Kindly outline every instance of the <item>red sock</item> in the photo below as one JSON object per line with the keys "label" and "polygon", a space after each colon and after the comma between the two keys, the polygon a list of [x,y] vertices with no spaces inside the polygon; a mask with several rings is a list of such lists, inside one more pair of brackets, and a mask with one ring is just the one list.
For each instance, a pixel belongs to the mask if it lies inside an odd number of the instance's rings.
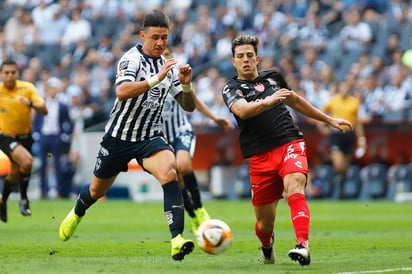
{"label": "red sock", "polygon": [[291,217],[295,232],[298,244],[302,244],[306,247],[308,247],[309,228],[310,218],[310,214],[305,195],[300,193],[296,193],[288,197],[288,203],[290,207]]}
{"label": "red sock", "polygon": [[273,231],[265,234],[266,233],[263,233],[259,230],[257,222],[255,224],[255,231],[256,235],[259,239],[261,242],[263,247],[268,248],[272,247],[273,243]]}

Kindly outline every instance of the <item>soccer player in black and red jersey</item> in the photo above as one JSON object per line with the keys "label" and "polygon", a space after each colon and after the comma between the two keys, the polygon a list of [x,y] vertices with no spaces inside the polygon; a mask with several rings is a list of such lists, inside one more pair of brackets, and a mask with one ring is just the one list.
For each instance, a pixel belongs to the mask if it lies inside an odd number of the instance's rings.
{"label": "soccer player in black and red jersey", "polygon": [[271,264],[275,263],[274,246],[274,227],[277,205],[280,199],[286,198],[289,206],[296,239],[296,246],[287,253],[291,259],[298,262],[302,265],[310,265],[309,236],[310,214],[305,195],[305,187],[307,180],[308,169],[305,140],[302,133],[294,122],[286,106],[288,106],[304,115],[324,123],[341,131],[353,128],[347,120],[331,117],[317,109],[306,100],[290,89],[283,76],[278,71],[274,70],[259,72],[257,68],[260,59],[257,54],[259,41],[255,36],[241,35],[232,40],[232,62],[238,75],[228,81],[222,92],[225,103],[237,120],[240,131],[240,145],[243,158],[250,158],[250,180],[252,196],[252,202],[256,218],[255,231],[261,243],[261,262],[265,264]]}

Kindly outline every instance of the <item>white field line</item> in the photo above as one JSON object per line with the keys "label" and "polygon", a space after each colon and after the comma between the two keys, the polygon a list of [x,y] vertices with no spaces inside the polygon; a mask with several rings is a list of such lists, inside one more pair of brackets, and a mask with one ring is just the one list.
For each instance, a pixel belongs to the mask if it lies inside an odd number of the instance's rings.
{"label": "white field line", "polygon": [[389,269],[375,270],[359,271],[351,272],[345,272],[333,273],[336,274],[354,274],[371,273],[383,273],[399,271],[412,271],[412,267],[404,267],[402,268],[393,268]]}

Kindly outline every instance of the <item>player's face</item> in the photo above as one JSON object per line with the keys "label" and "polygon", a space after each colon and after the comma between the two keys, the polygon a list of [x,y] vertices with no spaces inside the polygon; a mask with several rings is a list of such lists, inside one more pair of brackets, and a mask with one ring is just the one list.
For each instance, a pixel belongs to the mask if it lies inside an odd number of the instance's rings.
{"label": "player's face", "polygon": [[1,71],[1,78],[5,86],[9,89],[13,89],[14,88],[16,84],[16,80],[17,80],[19,75],[18,70],[16,65],[3,65],[3,67]]}
{"label": "player's face", "polygon": [[235,48],[234,55],[232,59],[232,63],[237,71],[238,75],[238,79],[243,80],[251,80],[255,79],[258,75],[257,66],[259,62],[259,58],[256,54],[252,45],[240,45]]}
{"label": "player's face", "polygon": [[168,35],[169,31],[168,28],[158,27],[148,27],[148,28],[141,32],[140,31],[140,36],[143,40],[143,44],[142,48],[144,53],[151,57],[160,57],[165,49],[167,48],[168,44]]}

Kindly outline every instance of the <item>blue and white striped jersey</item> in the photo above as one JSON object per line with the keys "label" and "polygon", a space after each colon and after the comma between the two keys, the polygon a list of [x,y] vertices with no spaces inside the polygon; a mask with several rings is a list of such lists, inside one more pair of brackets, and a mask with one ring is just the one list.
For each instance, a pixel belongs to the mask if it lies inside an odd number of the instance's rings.
{"label": "blue and white striped jersey", "polygon": [[[114,105],[111,111],[109,120],[106,125],[105,130],[106,134],[124,141],[136,142],[157,136],[163,135],[162,109],[168,92],[174,97],[182,91],[179,79],[175,70],[170,70],[164,80],[148,91],[136,97],[123,101],[115,100]],[[142,52],[141,45],[137,45],[129,50],[121,57],[117,66],[116,85],[126,81],[142,81],[151,77],[158,73],[160,69],[164,64],[166,60],[164,57],[152,58]]]}
{"label": "blue and white striped jersey", "polygon": [[188,120],[186,112],[182,109],[178,102],[169,94],[166,98],[163,109],[164,131],[167,139],[170,144],[173,144],[176,137],[181,133],[189,131],[192,132],[192,127]]}

